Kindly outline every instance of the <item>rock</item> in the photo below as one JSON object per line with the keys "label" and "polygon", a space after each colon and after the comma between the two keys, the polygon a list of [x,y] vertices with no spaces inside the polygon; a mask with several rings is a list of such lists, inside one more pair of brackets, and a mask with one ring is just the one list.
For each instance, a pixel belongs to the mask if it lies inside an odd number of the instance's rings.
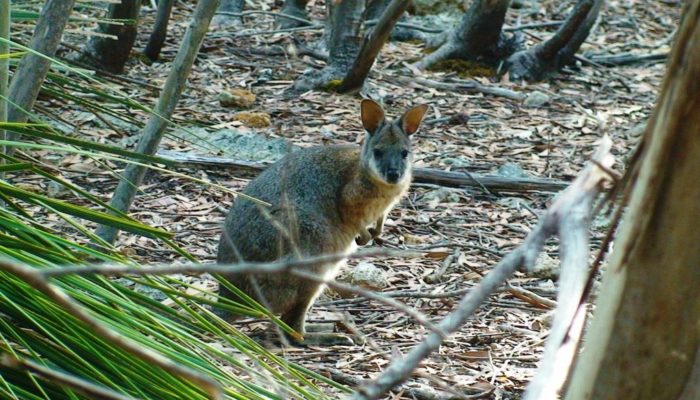
{"label": "rock", "polygon": [[247,126],[254,128],[262,128],[267,127],[271,125],[271,120],[269,114],[261,112],[239,112],[234,114],[232,118],[237,121],[243,122]]}
{"label": "rock", "polygon": [[373,263],[365,262],[359,262],[355,268],[350,272],[349,281],[351,284],[372,290],[379,290],[388,286],[388,282],[384,271],[377,267]]}
{"label": "rock", "polygon": [[428,203],[430,208],[434,208],[437,207],[437,204],[445,202],[455,203],[460,202],[461,199],[459,195],[456,190],[452,189],[444,188],[441,188],[434,190],[427,193],[422,197],[422,201]]}
{"label": "rock", "polygon": [[241,133],[232,129],[223,129],[211,132],[203,128],[195,128],[193,129],[177,131],[174,135],[184,139],[191,143],[195,147],[206,148],[213,152],[221,152],[228,157],[240,160],[263,162],[274,162],[281,158],[288,153],[298,148],[286,140],[279,138],[268,138],[262,135],[251,133]]}
{"label": "rock", "polygon": [[506,178],[528,178],[529,176],[517,163],[508,162],[499,167],[496,173],[499,176]]}
{"label": "rock", "polygon": [[545,279],[558,280],[560,270],[559,261],[551,257],[546,253],[542,252],[539,256],[534,265],[532,275],[538,278]]}
{"label": "rock", "polygon": [[226,107],[249,108],[255,103],[256,97],[253,93],[245,89],[239,88],[234,88],[223,92],[219,94],[218,98],[221,106]]}
{"label": "rock", "polygon": [[550,97],[546,94],[538,91],[534,91],[529,93],[523,102],[524,105],[528,107],[540,107],[544,105],[550,101]]}

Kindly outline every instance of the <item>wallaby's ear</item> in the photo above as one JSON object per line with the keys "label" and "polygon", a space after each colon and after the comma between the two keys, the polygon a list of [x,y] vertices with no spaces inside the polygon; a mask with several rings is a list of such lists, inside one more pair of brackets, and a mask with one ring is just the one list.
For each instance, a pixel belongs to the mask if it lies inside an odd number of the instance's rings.
{"label": "wallaby's ear", "polygon": [[420,127],[422,121],[428,109],[428,105],[423,104],[414,107],[405,112],[401,119],[401,126],[405,134],[409,136],[417,132]]}
{"label": "wallaby's ear", "polygon": [[361,118],[364,128],[368,131],[370,135],[374,134],[384,121],[385,117],[384,111],[380,105],[374,101],[369,99],[363,99],[361,103]]}

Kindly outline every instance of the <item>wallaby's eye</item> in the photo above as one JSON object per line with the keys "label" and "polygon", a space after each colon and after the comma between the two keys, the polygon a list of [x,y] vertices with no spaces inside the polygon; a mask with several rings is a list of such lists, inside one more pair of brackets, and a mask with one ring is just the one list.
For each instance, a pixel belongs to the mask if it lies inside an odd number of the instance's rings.
{"label": "wallaby's eye", "polygon": [[381,158],[383,155],[383,151],[379,149],[374,149],[373,152],[375,158]]}
{"label": "wallaby's eye", "polygon": [[402,150],[401,155],[401,157],[405,159],[405,157],[406,159],[409,153],[407,150]]}

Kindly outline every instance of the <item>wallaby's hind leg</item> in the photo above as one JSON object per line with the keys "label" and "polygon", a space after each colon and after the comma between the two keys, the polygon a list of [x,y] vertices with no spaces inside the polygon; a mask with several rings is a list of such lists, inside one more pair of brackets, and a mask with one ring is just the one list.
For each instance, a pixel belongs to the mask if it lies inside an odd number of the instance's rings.
{"label": "wallaby's hind leg", "polygon": [[315,332],[307,332],[305,322],[307,313],[317,296],[316,290],[310,296],[306,296],[298,302],[289,310],[281,315],[281,320],[283,321],[297,332],[303,336],[303,342],[299,342],[288,336],[286,337],[296,344],[307,345],[354,345],[353,340],[347,335],[331,332],[313,331]]}

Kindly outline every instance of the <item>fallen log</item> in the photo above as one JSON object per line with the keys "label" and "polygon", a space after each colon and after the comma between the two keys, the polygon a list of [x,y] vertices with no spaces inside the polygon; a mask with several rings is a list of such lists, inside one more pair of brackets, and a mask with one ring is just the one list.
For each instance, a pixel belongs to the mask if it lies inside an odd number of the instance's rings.
{"label": "fallen log", "polygon": [[[569,183],[560,180],[524,177],[504,177],[496,175],[487,175],[447,171],[430,168],[413,168],[413,183],[425,183],[448,187],[463,188],[475,188],[486,192],[499,193],[509,192],[513,193],[536,192],[557,192],[565,188]],[[170,163],[184,167],[218,167],[249,174],[256,174],[268,167],[269,163],[229,159],[225,157],[195,154],[166,150],[159,150],[157,154],[160,158],[166,159]]]}

